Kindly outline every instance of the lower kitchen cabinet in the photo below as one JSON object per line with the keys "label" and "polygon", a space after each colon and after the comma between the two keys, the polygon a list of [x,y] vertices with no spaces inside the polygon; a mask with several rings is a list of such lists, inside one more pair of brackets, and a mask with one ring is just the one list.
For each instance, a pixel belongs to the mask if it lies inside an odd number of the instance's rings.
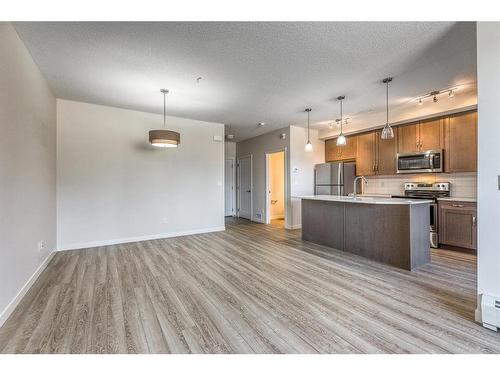
{"label": "lower kitchen cabinet", "polygon": [[447,245],[471,249],[477,249],[477,212],[476,203],[457,201],[439,201],[439,243]]}

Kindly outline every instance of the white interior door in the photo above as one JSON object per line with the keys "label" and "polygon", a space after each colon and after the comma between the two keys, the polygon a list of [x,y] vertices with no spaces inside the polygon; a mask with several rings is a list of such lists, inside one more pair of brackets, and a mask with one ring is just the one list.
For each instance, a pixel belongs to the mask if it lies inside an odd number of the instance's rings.
{"label": "white interior door", "polygon": [[232,216],[234,213],[234,198],[233,200],[234,194],[234,159],[225,159],[225,216]]}
{"label": "white interior door", "polygon": [[251,156],[247,156],[238,159],[238,193],[239,207],[238,216],[247,219],[251,219],[252,205],[252,160]]}

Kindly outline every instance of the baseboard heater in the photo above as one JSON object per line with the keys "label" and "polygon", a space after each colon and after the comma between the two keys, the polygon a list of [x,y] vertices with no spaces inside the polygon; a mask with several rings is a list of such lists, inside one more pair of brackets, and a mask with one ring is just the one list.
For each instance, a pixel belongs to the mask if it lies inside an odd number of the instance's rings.
{"label": "baseboard heater", "polygon": [[500,326],[500,299],[487,295],[483,294],[481,296],[481,315],[482,325],[486,328],[496,331]]}

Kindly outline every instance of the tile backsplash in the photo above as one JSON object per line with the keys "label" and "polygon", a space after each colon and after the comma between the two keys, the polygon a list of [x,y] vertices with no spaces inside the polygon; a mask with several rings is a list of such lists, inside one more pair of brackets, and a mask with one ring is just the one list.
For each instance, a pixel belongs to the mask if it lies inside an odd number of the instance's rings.
{"label": "tile backsplash", "polygon": [[404,193],[404,182],[425,182],[429,183],[438,182],[451,182],[451,197],[477,198],[477,174],[472,172],[470,173],[448,173],[426,174],[413,174],[389,176],[375,176],[367,177],[368,183],[364,184],[363,191],[364,194],[384,194],[399,195]]}

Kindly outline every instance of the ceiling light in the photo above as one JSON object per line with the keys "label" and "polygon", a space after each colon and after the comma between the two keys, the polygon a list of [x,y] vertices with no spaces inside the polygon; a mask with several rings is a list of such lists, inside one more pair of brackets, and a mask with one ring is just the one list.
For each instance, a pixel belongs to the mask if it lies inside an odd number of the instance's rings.
{"label": "ceiling light", "polygon": [[438,102],[438,99],[436,95],[433,96],[433,101],[434,103]]}
{"label": "ceiling light", "polygon": [[307,108],[306,107],[305,112],[307,112],[307,142],[305,146],[305,151],[310,152],[313,150],[313,146],[310,140],[310,113],[312,110],[311,108]]}
{"label": "ceiling light", "polygon": [[392,128],[389,123],[389,84],[392,80],[393,78],[391,77],[387,77],[389,78],[385,78],[382,82],[386,84],[386,123],[381,133],[381,139],[393,139],[394,137],[394,132]]}
{"label": "ceiling light", "polygon": [[259,122],[258,125],[260,127],[265,126],[265,122]]}
{"label": "ceiling light", "polygon": [[454,90],[450,90],[448,94],[449,97],[451,98],[455,96],[455,94]]}
{"label": "ceiling light", "polygon": [[341,130],[340,129],[340,134],[337,139],[336,144],[338,146],[345,146],[346,144],[346,139],[343,133],[343,101],[345,98],[345,96],[340,96],[336,99],[339,101],[340,105],[340,119],[339,119]]}
{"label": "ceiling light", "polygon": [[177,147],[180,143],[180,135],[178,132],[172,131],[166,129],[166,95],[170,91],[166,89],[161,89],[160,92],[164,95],[163,106],[163,123],[164,127],[163,129],[153,130],[149,131],[149,141],[152,146],[162,148],[168,148]]}
{"label": "ceiling light", "polygon": [[417,104],[420,106],[424,105],[423,104],[422,98],[419,99]]}

